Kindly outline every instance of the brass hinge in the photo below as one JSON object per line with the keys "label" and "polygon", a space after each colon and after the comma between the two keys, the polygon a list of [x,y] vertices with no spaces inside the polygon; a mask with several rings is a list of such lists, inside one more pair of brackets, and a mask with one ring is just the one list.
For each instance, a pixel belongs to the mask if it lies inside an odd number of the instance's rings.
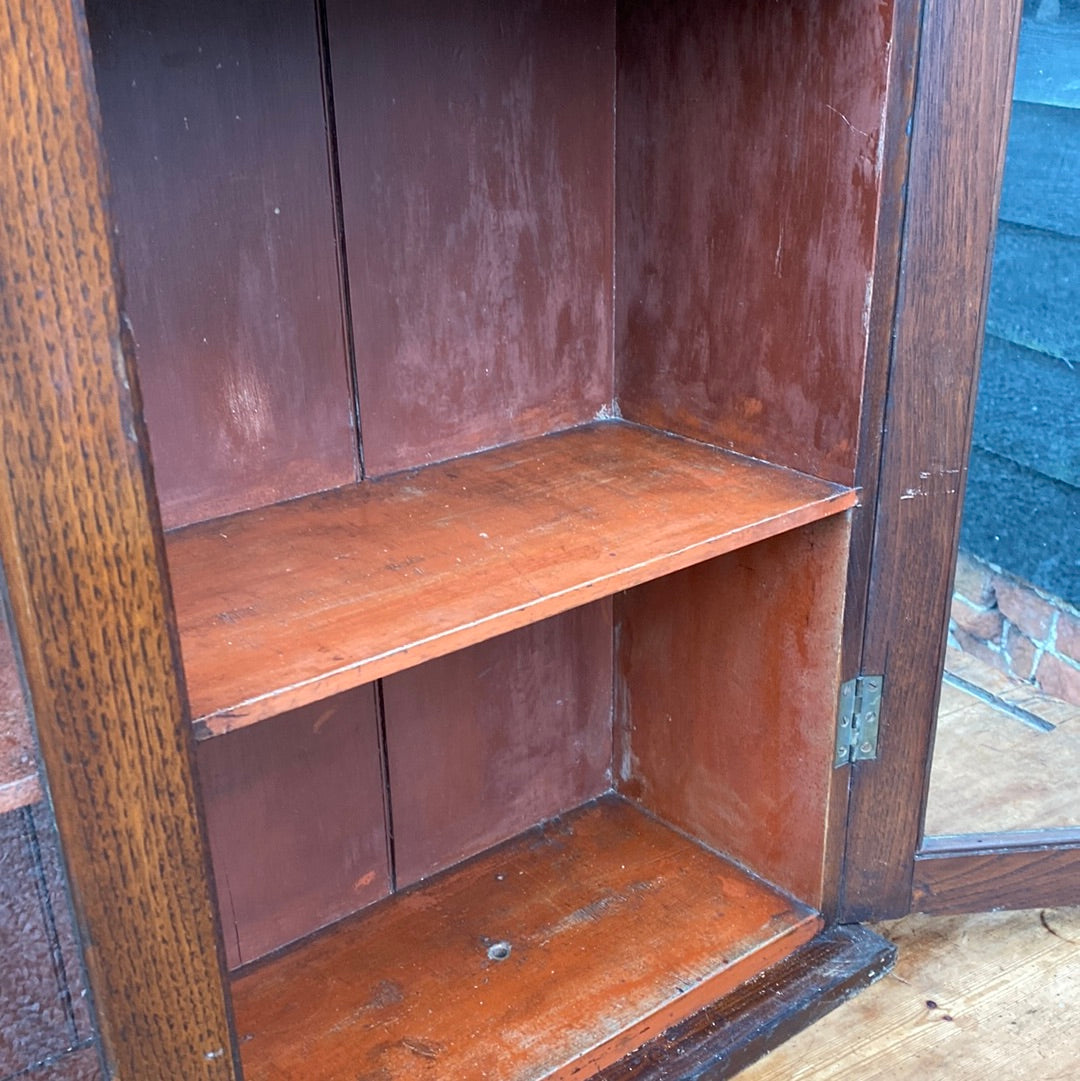
{"label": "brass hinge", "polygon": [[884,679],[882,675],[861,675],[842,684],[839,698],[834,768],[853,762],[876,759],[877,748],[881,701]]}

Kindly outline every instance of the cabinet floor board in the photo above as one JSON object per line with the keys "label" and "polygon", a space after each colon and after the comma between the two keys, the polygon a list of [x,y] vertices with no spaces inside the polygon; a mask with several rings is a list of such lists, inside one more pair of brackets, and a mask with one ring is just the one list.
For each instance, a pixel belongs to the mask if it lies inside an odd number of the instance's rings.
{"label": "cabinet floor board", "polygon": [[609,796],[510,841],[239,975],[233,982],[234,1007],[246,1078],[253,1081],[428,1078],[432,1081],[490,1078],[505,1081],[587,1078],[804,944],[822,925],[817,915],[618,798]]}
{"label": "cabinet floor board", "polygon": [[667,434],[620,423],[600,423],[177,531],[168,537],[168,553],[191,705],[200,737],[226,732],[406,668],[849,508],[857,500],[855,491]]}

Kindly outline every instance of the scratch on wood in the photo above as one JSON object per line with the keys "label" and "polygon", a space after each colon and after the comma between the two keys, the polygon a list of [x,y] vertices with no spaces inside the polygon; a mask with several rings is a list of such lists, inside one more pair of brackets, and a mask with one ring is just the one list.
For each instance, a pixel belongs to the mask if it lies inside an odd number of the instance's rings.
{"label": "scratch on wood", "polygon": [[440,1049],[436,1046],[422,1041],[403,1038],[401,1041],[402,1046],[413,1053],[425,1058],[433,1059],[437,1059]]}
{"label": "scratch on wood", "polygon": [[952,495],[957,494],[959,490],[957,480],[961,473],[960,469],[940,469],[919,472],[920,481],[925,482],[919,486],[906,488],[899,499],[903,501],[923,496],[938,495]]}
{"label": "scratch on wood", "polygon": [[843,120],[843,121],[851,130],[869,138],[869,133],[853,125],[846,115],[831,105],[832,104],[825,103],[826,108],[833,112]]}

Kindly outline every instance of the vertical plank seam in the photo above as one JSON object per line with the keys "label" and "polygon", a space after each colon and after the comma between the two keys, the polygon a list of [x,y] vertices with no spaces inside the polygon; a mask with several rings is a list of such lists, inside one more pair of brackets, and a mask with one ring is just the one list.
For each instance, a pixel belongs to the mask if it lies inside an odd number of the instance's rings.
{"label": "vertical plank seam", "polygon": [[64,1015],[70,1041],[74,1043],[80,1037],[72,1003],[70,986],[58,930],[41,847],[41,839],[34,817],[33,809],[28,807],[21,810],[24,828],[24,836],[34,870],[34,883],[42,919],[46,932],[52,969],[57,983],[57,993]]}
{"label": "vertical plank seam", "polygon": [[355,452],[355,476],[357,481],[363,481],[365,474],[363,440],[354,328],[348,265],[347,246],[334,96],[329,24],[326,0],[314,0],[324,114],[326,130],[327,158],[333,213],[335,242],[338,270],[339,303],[350,397],[350,414],[354,426]]}
{"label": "vertical plank seam", "polygon": [[379,751],[380,769],[382,780],[384,815],[384,824],[390,892],[396,893],[398,887],[390,772],[389,751],[386,722],[386,713],[383,680],[379,679],[373,684]]}
{"label": "vertical plank seam", "polygon": [[618,373],[616,352],[618,315],[617,300],[618,246],[618,95],[619,76],[618,31],[618,7],[612,4],[612,34],[613,68],[611,109],[612,121],[611,144],[611,190],[612,204],[610,224],[611,230],[611,280],[609,322],[610,378],[610,412],[613,417],[621,417],[618,390]]}

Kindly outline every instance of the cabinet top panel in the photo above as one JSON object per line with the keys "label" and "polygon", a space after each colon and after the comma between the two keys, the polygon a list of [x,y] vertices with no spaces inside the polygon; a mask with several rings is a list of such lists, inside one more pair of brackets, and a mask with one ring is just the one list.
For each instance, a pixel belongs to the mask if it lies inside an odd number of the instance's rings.
{"label": "cabinet top panel", "polygon": [[843,510],[855,504],[855,491],[681,438],[622,423],[600,423],[343,489],[194,526],[169,535],[168,554],[192,710],[200,736],[219,734],[364,683]]}

